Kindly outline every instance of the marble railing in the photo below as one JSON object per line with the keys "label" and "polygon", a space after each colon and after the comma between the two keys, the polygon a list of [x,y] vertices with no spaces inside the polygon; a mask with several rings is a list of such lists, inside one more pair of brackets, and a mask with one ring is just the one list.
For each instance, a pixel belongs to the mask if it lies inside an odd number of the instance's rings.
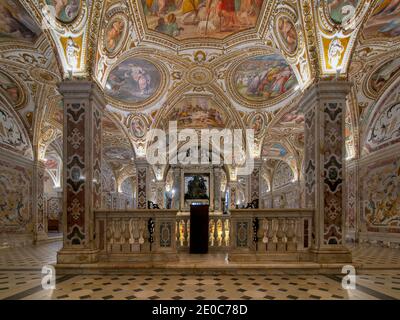
{"label": "marble railing", "polygon": [[100,260],[122,260],[127,261],[131,260],[135,261],[139,260],[176,259],[176,220],[177,210],[171,210],[100,210],[95,212],[96,239],[96,244],[99,251]]}
{"label": "marble railing", "polygon": [[[313,210],[299,209],[246,209],[242,210],[231,210],[229,215],[209,213],[209,246],[210,252],[217,252],[221,251],[229,253],[229,259],[233,261],[274,261],[300,261],[309,259],[308,252],[311,246],[311,237]],[[119,211],[101,210],[95,212],[95,220],[96,232],[95,239],[100,261],[135,261],[158,260],[176,260],[178,251],[184,252],[188,251],[190,242],[190,213],[179,213],[175,210],[162,210],[123,210]]]}
{"label": "marble railing", "polygon": [[308,252],[311,245],[311,235],[313,214],[314,210],[302,209],[248,209],[244,210],[231,210],[231,242],[230,259],[233,260],[286,260],[308,260],[309,256]]}
{"label": "marble railing", "polygon": [[[222,214],[210,213],[209,218],[209,249],[212,251],[225,251],[229,248],[230,244],[230,215]],[[190,239],[190,213],[181,213],[177,215],[176,222],[176,237],[177,245],[178,249],[184,251],[189,249]]]}

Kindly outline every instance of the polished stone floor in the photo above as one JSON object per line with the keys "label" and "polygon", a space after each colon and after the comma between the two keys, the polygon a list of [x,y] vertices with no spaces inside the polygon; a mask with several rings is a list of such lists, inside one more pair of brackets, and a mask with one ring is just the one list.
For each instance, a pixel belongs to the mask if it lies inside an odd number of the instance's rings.
{"label": "polished stone floor", "polygon": [[0,249],[0,299],[154,299],[191,299],[195,300],[212,299],[222,300],[235,299],[266,299],[270,300],[305,299],[400,299],[400,250],[365,245],[352,247],[354,261],[359,264],[356,290],[344,290],[341,285],[342,279],[340,275],[320,275],[246,274],[222,274],[208,275],[184,274],[151,274],[137,274],[133,271],[128,274],[121,274],[57,275],[56,290],[43,290],[41,283],[42,276],[41,271],[42,266],[55,263],[56,253],[61,246],[60,242],[51,242],[43,245],[4,249]]}

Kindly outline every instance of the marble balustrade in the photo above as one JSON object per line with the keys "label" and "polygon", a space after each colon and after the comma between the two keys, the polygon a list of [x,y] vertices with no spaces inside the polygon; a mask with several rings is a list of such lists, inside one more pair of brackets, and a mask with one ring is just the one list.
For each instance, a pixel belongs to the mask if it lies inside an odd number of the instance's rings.
{"label": "marble balustrade", "polygon": [[279,261],[295,261],[312,260],[312,256],[309,253],[312,243],[312,222],[314,211],[310,209],[256,209],[236,210],[234,209],[230,211],[231,215],[231,242],[230,259],[233,261],[237,260],[242,261],[254,260]]}
{"label": "marble balustrade", "polygon": [[158,210],[151,210],[139,209],[137,210],[101,210],[95,211],[96,239],[97,248],[99,249],[99,261],[105,261],[109,260],[111,261],[163,260],[172,260],[176,259],[176,231],[175,227],[177,211],[164,209]]}
{"label": "marble balustrade", "polygon": [[[263,260],[302,261],[311,259],[309,253],[312,242],[312,224],[313,210],[303,209],[247,209],[239,210],[231,209],[230,214],[210,213],[209,222],[209,252],[227,252],[232,261],[238,260],[243,261]],[[99,251],[99,261],[124,261],[176,259],[178,252],[188,252],[190,240],[190,214],[167,209],[153,210],[141,210],[101,210],[95,211],[96,244]]]}

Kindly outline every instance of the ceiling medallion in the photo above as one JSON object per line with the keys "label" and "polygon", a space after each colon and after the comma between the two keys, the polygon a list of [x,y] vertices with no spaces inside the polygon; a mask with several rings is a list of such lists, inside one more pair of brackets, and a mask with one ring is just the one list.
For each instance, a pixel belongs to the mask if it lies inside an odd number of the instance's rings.
{"label": "ceiling medallion", "polygon": [[268,107],[276,104],[282,101],[292,94],[294,89],[297,84],[297,79],[291,67],[282,56],[275,54],[264,54],[256,52],[251,56],[240,60],[233,65],[228,74],[228,89],[237,102],[247,107],[256,109]]}
{"label": "ceiling medallion", "polygon": [[187,81],[191,84],[195,86],[203,86],[209,84],[213,81],[214,77],[213,73],[209,68],[201,66],[197,66],[188,71],[188,72],[186,76]]}
{"label": "ceiling medallion", "polygon": [[59,81],[58,76],[51,72],[42,68],[34,67],[36,68],[32,68],[29,72],[33,79],[41,83],[47,84],[50,85],[55,85]]}
{"label": "ceiling medallion", "polygon": [[129,22],[128,18],[126,14],[119,11],[111,10],[108,14],[109,16],[106,21],[102,33],[102,40],[103,50],[109,58],[113,58],[117,56],[126,43],[126,41],[129,31]]}

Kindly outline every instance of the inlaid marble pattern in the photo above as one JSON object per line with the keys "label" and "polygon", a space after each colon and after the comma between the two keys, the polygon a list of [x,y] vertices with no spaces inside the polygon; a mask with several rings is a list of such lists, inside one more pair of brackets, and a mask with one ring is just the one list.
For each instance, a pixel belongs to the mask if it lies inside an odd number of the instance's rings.
{"label": "inlaid marble pattern", "polygon": [[368,245],[355,246],[351,248],[354,256],[354,262],[361,265],[364,269],[358,269],[356,290],[344,290],[341,286],[341,275],[293,275],[259,274],[255,275],[237,274],[211,275],[181,274],[160,274],[131,274],[100,275],[95,274],[87,275],[57,275],[57,285],[55,290],[46,291],[41,289],[41,267],[46,264],[54,264],[56,252],[62,247],[60,241],[42,245],[0,250],[0,299],[71,299],[75,300],[86,299],[106,300],[113,299],[140,300],[179,299],[202,300],[208,299],[227,300],[235,299],[279,300],[368,299],[400,299],[400,250]]}

